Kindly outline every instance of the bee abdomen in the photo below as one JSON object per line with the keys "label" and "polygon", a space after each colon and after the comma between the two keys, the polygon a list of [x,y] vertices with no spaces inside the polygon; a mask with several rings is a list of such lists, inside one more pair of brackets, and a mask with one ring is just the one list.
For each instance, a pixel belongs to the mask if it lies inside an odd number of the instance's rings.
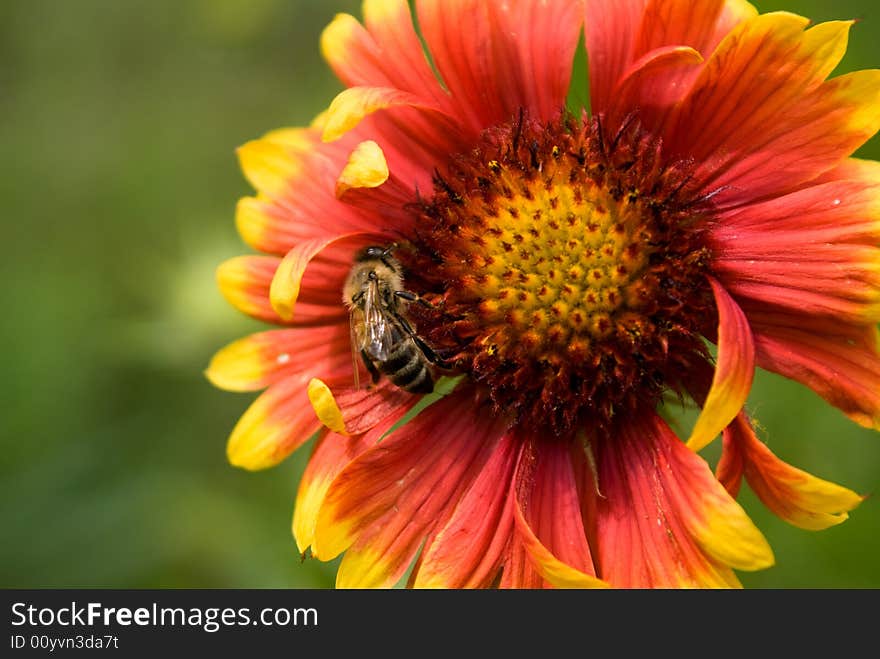
{"label": "bee abdomen", "polygon": [[423,360],[420,351],[408,349],[408,344],[403,343],[392,353],[391,357],[381,365],[381,369],[395,385],[411,393],[429,393],[433,391],[433,380]]}

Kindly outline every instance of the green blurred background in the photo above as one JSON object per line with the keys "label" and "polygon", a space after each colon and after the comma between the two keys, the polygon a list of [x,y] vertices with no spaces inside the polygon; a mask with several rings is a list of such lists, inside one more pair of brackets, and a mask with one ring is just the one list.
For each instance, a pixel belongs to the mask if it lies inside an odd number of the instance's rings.
{"label": "green blurred background", "polygon": [[[288,528],[296,489],[309,446],[275,469],[255,474],[233,469],[225,460],[225,438],[253,396],[225,393],[212,388],[201,374],[215,349],[261,326],[229,308],[216,289],[213,270],[220,261],[246,251],[232,225],[236,199],[251,192],[238,170],[233,148],[273,128],[306,123],[341,89],[319,57],[319,32],[338,10],[359,14],[359,3],[280,0],[10,0],[0,3],[0,131],[4,250],[0,265],[2,308],[2,417],[0,587],[331,587],[336,565],[300,560]],[[792,463],[865,493],[880,491],[880,436],[856,426],[805,389],[775,376],[760,373],[751,402],[774,452]],[[773,545],[779,565],[767,571],[740,576],[751,587],[880,587],[880,501],[870,497],[845,524],[817,534],[795,529],[770,516],[748,491],[740,499]],[[761,10],[786,9],[819,19],[859,17],[843,69],[880,67],[880,8],[874,0],[798,1],[771,0],[757,3]],[[880,142],[875,138],[860,154],[880,159]]]}

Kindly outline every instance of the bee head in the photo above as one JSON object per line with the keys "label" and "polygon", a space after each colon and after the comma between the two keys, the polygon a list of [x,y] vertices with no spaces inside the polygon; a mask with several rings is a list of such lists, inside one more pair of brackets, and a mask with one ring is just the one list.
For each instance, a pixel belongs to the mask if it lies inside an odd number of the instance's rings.
{"label": "bee head", "polygon": [[358,252],[355,257],[355,262],[364,262],[374,260],[379,260],[391,269],[397,269],[390,257],[391,254],[398,244],[394,243],[386,247],[372,245],[365,247]]}

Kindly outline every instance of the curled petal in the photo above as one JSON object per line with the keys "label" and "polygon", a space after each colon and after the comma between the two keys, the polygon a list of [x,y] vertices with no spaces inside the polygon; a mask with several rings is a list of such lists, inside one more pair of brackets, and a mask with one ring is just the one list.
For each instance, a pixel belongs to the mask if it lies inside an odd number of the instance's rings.
{"label": "curled petal", "polygon": [[317,417],[328,429],[335,433],[345,435],[346,433],[342,413],[335,401],[329,387],[319,379],[313,378],[309,383],[307,394]]}
{"label": "curled petal", "polygon": [[715,470],[716,477],[732,497],[736,498],[740,490],[745,467],[743,453],[738,442],[734,438],[734,427],[743,413],[739,414],[736,420],[723,431],[722,438],[722,452]]}
{"label": "curled petal", "polygon": [[710,279],[719,313],[717,362],[710,390],[687,444],[692,450],[697,451],[709,444],[731,421],[743,407],[750,391],[754,374],[755,350],[752,334],[747,318],[736,303],[716,280]]}
{"label": "curled petal", "polygon": [[373,141],[369,140],[359,144],[349,158],[348,162],[337,180],[336,187],[336,194],[338,198],[342,198],[346,192],[352,189],[369,188],[377,188],[387,181],[389,177],[389,169],[381,148]]}
{"label": "curled petal", "polygon": [[[295,306],[300,293],[301,286],[306,270],[314,258],[333,244],[340,243],[350,243],[351,247],[349,251],[353,254],[357,247],[367,244],[374,235],[363,233],[351,233],[306,241],[291,249],[278,266],[272,279],[269,293],[269,297],[272,307],[279,317],[287,321],[293,320]],[[342,286],[335,290],[341,295]]]}
{"label": "curled petal", "polygon": [[702,64],[703,58],[697,50],[684,46],[667,46],[650,51],[635,62],[624,73],[613,94],[613,104],[608,110],[607,128],[613,130],[624,123],[629,113],[638,107],[640,123],[654,126],[662,122],[668,108],[680,99],[688,91],[682,81]]}
{"label": "curled petal", "polygon": [[821,530],[841,523],[847,519],[847,512],[858,506],[864,498],[851,490],[819,478],[786,463],[773,454],[767,446],[758,439],[744,414],[740,414],[731,426],[730,437],[731,448],[740,454],[744,473],[749,486],[767,507],[782,519],[795,526],[809,530]]}
{"label": "curled petal", "polygon": [[[720,41],[739,23],[757,16],[756,9],[743,0],[624,0],[609,2],[603,0],[585,0],[586,42],[590,65],[591,106],[594,113],[606,113],[612,106],[621,107],[614,90],[627,75],[633,64],[655,50],[678,47],[691,48],[703,57],[710,56]],[[647,85],[631,109],[660,104],[658,99],[651,94],[658,89],[666,90],[665,97],[670,102],[689,90],[700,68],[683,66],[657,70],[656,87]]]}
{"label": "curled petal", "polygon": [[636,56],[664,46],[681,45],[692,47],[704,56],[710,55],[726,34],[742,21],[757,16],[757,10],[747,2],[740,0],[702,0],[696,4],[691,0],[647,0],[633,50]]}
{"label": "curled petal", "polygon": [[280,258],[267,256],[242,256],[229,259],[219,266],[216,275],[221,293],[235,308],[257,319],[276,324],[287,324],[299,327],[348,324],[348,314],[335,291],[340,291],[351,264],[350,250],[343,250],[344,259],[325,258],[322,254],[312,261],[301,282],[295,317],[287,321],[283,320],[271,306],[270,297],[271,283],[281,262]]}
{"label": "curled petal", "polygon": [[322,139],[326,142],[337,140],[357,126],[365,117],[378,111],[395,107],[408,107],[440,113],[443,111],[439,107],[412,94],[393,88],[353,87],[345,90],[335,97],[325,115]]}

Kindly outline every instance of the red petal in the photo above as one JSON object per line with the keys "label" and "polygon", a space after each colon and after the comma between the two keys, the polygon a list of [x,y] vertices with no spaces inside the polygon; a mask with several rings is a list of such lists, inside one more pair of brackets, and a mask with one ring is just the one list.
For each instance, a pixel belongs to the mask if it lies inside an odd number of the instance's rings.
{"label": "red petal", "polygon": [[750,311],[759,366],[803,383],[863,426],[880,429],[880,358],[878,333],[874,326],[856,326],[815,318],[807,314],[781,314],[768,310]]}
{"label": "red petal", "polygon": [[575,0],[549,0],[542,2],[487,3],[480,0],[419,0],[416,5],[421,28],[438,70],[456,105],[458,114],[474,137],[484,128],[511,120],[523,107],[540,120],[550,119],[564,106],[574,53],[581,27],[580,4]]}
{"label": "red petal", "polygon": [[585,16],[584,20],[587,52],[589,57],[591,110],[594,114],[605,113],[611,105],[613,98],[612,92],[634,59],[633,54],[634,44],[647,0],[619,0],[612,2],[605,0],[585,0]]}
{"label": "red petal", "polygon": [[501,560],[513,533],[513,516],[512,499],[508,496],[520,444],[508,433],[500,440],[470,489],[461,498],[447,522],[438,528],[427,543],[415,572],[413,586],[419,588],[481,588],[490,586],[500,567]]}
{"label": "red petal", "polygon": [[732,497],[736,498],[741,487],[744,468],[744,459],[739,444],[733,436],[734,428],[743,416],[742,412],[723,432],[722,445],[722,453],[715,471],[716,477]]}
{"label": "red petal", "polygon": [[367,431],[395,412],[400,409],[408,411],[420,401],[420,397],[404,391],[384,379],[378,386],[370,388],[353,389],[348,387],[339,389],[334,395],[348,434],[359,434]]}
{"label": "red petal", "polygon": [[582,503],[572,464],[571,447],[565,442],[530,441],[521,452],[512,494],[516,503],[514,510],[517,532],[537,572],[551,585],[559,587],[584,588],[603,587],[608,585],[596,578],[582,517]]}
{"label": "red petal", "polygon": [[746,206],[724,214],[723,220],[712,231],[713,251],[717,256],[713,267],[727,287],[749,307],[748,298],[788,309],[787,313],[800,313],[826,317],[856,324],[867,324],[880,318],[880,216],[880,176],[876,170],[859,173],[839,169],[836,174],[853,177],[826,181],[778,198]]}

